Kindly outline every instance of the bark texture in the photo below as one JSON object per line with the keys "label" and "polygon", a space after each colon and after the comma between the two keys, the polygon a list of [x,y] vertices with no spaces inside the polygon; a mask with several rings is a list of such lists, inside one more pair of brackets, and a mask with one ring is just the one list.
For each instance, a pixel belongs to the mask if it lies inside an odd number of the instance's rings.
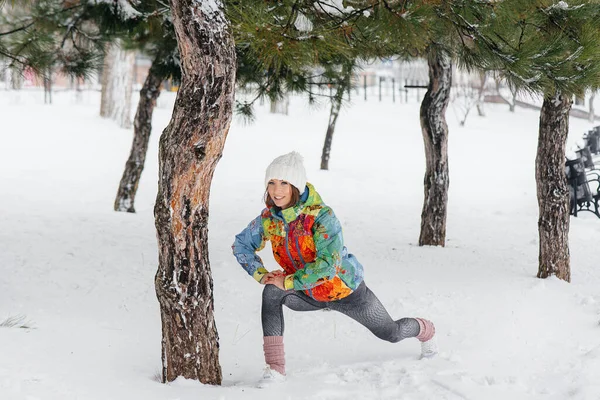
{"label": "bark texture", "polygon": [[152,118],[156,103],[156,101],[160,94],[160,86],[163,79],[157,74],[154,65],[150,68],[140,93],[137,111],[134,120],[134,134],[132,146],[119,187],[114,206],[114,211],[128,212],[135,213],[134,202],[142,172],[144,167],[149,140],[152,129]]}
{"label": "bark texture", "polygon": [[424,203],[421,218],[421,230],[419,240],[419,245],[445,246],[446,224],[449,176],[447,146],[448,140],[448,128],[445,118],[445,113],[449,102],[452,79],[452,65],[448,55],[437,49],[430,49],[428,53],[429,85],[420,107],[420,119],[424,143],[426,159],[426,170],[424,180]]}
{"label": "bark texture", "polygon": [[540,117],[538,146],[536,160],[536,177],[539,212],[538,226],[539,232],[539,263],[538,278],[544,278],[553,275],[570,283],[570,256],[568,242],[568,237],[570,218],[569,192],[565,172],[565,151],[568,132],[569,113],[572,103],[571,97],[559,93],[553,96],[545,95]]}
{"label": "bark texture", "polygon": [[182,78],[171,120],[160,140],[159,186],[155,210],[155,216],[159,253],[159,265],[155,280],[156,293],[160,304],[162,324],[162,375],[165,382],[174,380],[179,376],[209,384],[221,384],[222,376],[218,358],[219,352],[218,336],[214,319],[213,284],[208,255],[208,218],[210,186],[215,168],[220,158],[232,118],[236,61],[234,44],[221,1],[202,2],[195,0],[171,0],[171,10],[181,58]]}
{"label": "bark texture", "polygon": [[352,65],[344,65],[342,68],[343,81],[337,86],[335,95],[333,96],[331,105],[329,121],[323,148],[322,151],[321,163],[320,170],[328,170],[328,165],[330,157],[332,142],[336,124],[341,108],[345,91],[350,87],[351,76],[352,72]]}

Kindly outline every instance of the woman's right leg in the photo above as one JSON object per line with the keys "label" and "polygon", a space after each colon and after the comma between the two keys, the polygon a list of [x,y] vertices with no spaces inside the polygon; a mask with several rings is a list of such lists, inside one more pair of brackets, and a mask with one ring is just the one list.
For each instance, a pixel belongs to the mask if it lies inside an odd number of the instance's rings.
{"label": "woman's right leg", "polygon": [[373,334],[381,339],[394,343],[407,338],[415,337],[421,341],[426,341],[432,338],[435,331],[432,322],[419,318],[404,318],[394,321],[376,296],[366,285],[364,280],[355,291],[349,296],[345,298],[331,303],[331,309],[347,315],[369,329]]}
{"label": "woman's right leg", "polygon": [[274,285],[267,284],[263,290],[261,315],[264,339],[264,343],[263,347],[265,356],[265,360],[271,369],[275,370],[284,375],[285,375],[285,362],[283,340],[284,325],[283,312],[283,304],[295,311],[314,311],[326,308],[326,303],[320,303],[312,299],[300,292],[292,290],[287,291],[280,289]]}
{"label": "woman's right leg", "polygon": [[274,285],[268,284],[264,287],[262,299],[262,313],[261,311],[263,332],[264,336],[283,336],[284,328],[284,323],[282,307],[284,305],[295,311],[313,311],[323,309],[327,307],[327,303],[322,303],[315,301],[301,292],[293,290],[284,290],[280,289]]}

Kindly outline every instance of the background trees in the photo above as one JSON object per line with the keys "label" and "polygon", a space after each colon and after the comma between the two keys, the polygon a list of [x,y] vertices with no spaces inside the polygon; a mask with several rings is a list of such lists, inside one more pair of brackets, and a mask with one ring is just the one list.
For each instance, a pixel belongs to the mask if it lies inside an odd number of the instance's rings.
{"label": "background trees", "polygon": [[135,212],[134,202],[142,172],[145,164],[147,150],[152,128],[152,116],[160,91],[163,81],[170,79],[177,84],[181,78],[181,71],[179,63],[179,53],[171,16],[171,10],[160,1],[147,1],[138,6],[137,10],[143,15],[124,37],[124,44],[129,48],[134,49],[150,57],[152,61],[148,74],[140,91],[139,101],[133,123],[134,131],[132,146],[118,189],[114,204],[115,211]]}
{"label": "background trees", "polygon": [[[37,1],[10,14],[2,14],[0,54],[16,68],[31,68],[43,75],[56,68],[79,77],[99,67],[106,44],[118,36],[126,48],[142,49],[154,58],[140,97],[132,149],[115,203],[115,210],[132,211],[135,193],[144,162],[151,126],[152,112],[163,78],[184,72],[172,120],[161,140],[160,186],[155,211],[159,245],[159,266],[155,281],[163,325],[163,381],[170,381],[181,375],[209,383],[219,383],[218,338],[213,319],[212,284],[207,246],[208,201],[213,172],[221,154],[234,107],[233,96],[236,69],[240,72],[238,84],[276,100],[289,91],[306,91],[312,97],[320,94],[312,88],[327,82],[335,85],[330,121],[323,151],[322,165],[327,167],[333,129],[354,61],[362,59],[393,56],[426,58],[429,66],[429,88],[421,106],[420,115],[426,158],[426,168],[419,245],[445,245],[448,186],[448,132],[444,114],[448,103],[453,63],[502,73],[514,88],[543,94],[544,101],[541,113],[536,170],[539,211],[540,259],[538,276],[570,279],[568,239],[568,199],[563,167],[569,107],[572,95],[598,86],[600,48],[597,39],[598,2],[506,1],[501,2],[431,1],[376,2],[350,1],[343,4],[326,1],[228,2],[227,17],[221,3],[201,3],[190,0],[172,0],[170,10],[161,2],[142,2],[134,12],[123,2]],[[250,114],[252,99],[238,103],[238,110]],[[234,36],[237,42],[237,61],[234,46]]]}
{"label": "background trees", "polygon": [[600,82],[600,44],[597,40],[600,3],[596,1],[582,1],[566,2],[506,0],[490,6],[487,13],[456,14],[456,23],[470,43],[464,54],[467,62],[485,68],[502,72],[509,84],[515,88],[540,94],[544,99],[540,115],[539,136],[536,160],[536,175],[539,212],[538,228],[539,232],[539,256],[538,277],[543,278],[554,275],[566,281],[570,281],[570,261],[568,241],[569,221],[569,196],[564,168],[569,112],[574,95],[582,95],[588,89],[596,90]]}

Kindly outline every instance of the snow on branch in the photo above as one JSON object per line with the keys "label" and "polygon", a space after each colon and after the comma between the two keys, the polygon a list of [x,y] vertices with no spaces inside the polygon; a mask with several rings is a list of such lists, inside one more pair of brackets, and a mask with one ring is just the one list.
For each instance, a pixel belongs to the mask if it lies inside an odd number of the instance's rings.
{"label": "snow on branch", "polygon": [[125,19],[133,19],[138,18],[143,15],[133,7],[132,2],[137,5],[137,0],[94,0],[96,4],[108,4],[113,6],[116,13],[117,14]]}
{"label": "snow on branch", "polygon": [[584,6],[583,4],[577,5],[578,6],[569,7],[568,3],[564,1],[559,1],[559,2],[550,6],[546,8],[546,11],[559,10],[567,11],[576,10]]}
{"label": "snow on branch", "polygon": [[345,14],[350,13],[355,10],[352,6],[345,7],[343,4],[343,0],[322,0],[320,1],[315,1],[314,5],[316,9],[320,9],[327,14],[339,16]]}

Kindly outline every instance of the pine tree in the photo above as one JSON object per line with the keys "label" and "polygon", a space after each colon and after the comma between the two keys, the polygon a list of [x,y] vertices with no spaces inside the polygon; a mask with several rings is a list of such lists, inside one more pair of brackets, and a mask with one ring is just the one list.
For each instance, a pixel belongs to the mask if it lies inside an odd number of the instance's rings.
{"label": "pine tree", "polygon": [[156,292],[160,304],[162,324],[162,342],[163,382],[171,381],[180,376],[210,384],[220,384],[222,377],[218,359],[218,336],[214,320],[213,287],[208,254],[208,240],[209,196],[213,173],[221,155],[232,117],[236,66],[234,41],[221,2],[216,0],[209,4],[192,0],[171,0],[171,12],[181,58],[182,77],[171,121],[161,136],[159,159],[159,185],[155,211],[159,253],[159,265],[155,280]]}
{"label": "pine tree", "polygon": [[[247,52],[259,60],[258,65],[267,65],[275,71],[275,77],[284,69],[295,71],[310,66],[327,65],[334,60],[344,59],[349,60],[392,56],[413,57],[426,57],[429,61],[431,82],[422,104],[421,118],[426,154],[425,196],[422,217],[420,245],[445,245],[446,211],[448,185],[447,140],[448,133],[444,113],[449,100],[449,90],[451,83],[451,61],[457,41],[455,32],[449,20],[439,16],[444,10],[444,3],[424,1],[411,2],[365,1],[348,1],[343,4],[326,1],[280,1],[273,3],[259,1],[234,3],[230,7],[237,44],[246,43]],[[327,137],[323,153],[327,155]]]}
{"label": "pine tree", "polygon": [[[0,59],[4,48],[5,59],[10,60],[13,67],[22,70],[29,67],[43,77],[53,70],[77,77],[85,77],[97,72],[109,57],[104,53],[107,48],[117,48],[126,52],[139,51],[151,57],[153,62],[143,86],[134,120],[134,136],[131,153],[127,162],[115,201],[115,210],[135,212],[134,199],[144,165],[151,129],[152,116],[162,81],[169,78],[179,79],[180,71],[176,41],[168,7],[161,1],[130,2],[126,0],[110,1],[80,0],[40,0],[13,7],[10,2],[5,5],[3,24],[7,24],[5,34],[0,37]],[[130,100],[125,97],[132,89],[123,92],[124,101],[107,95],[110,82],[104,82],[101,115],[119,117],[124,127],[131,123],[129,115]],[[78,51],[73,53],[73,57],[66,65],[64,58],[55,56],[73,47]],[[125,74],[117,73],[111,85],[123,89],[127,87],[121,81]],[[49,45],[42,48],[39,44],[29,49],[29,41],[33,38],[40,38]],[[117,103],[122,105],[118,108],[114,107]]]}
{"label": "pine tree", "polygon": [[135,15],[124,13],[121,2],[98,2],[94,0],[35,0],[37,1],[11,2],[5,4],[0,13],[0,57],[10,62],[9,67],[21,71],[29,69],[42,77],[50,71],[56,71],[77,78],[85,78],[98,71],[102,64],[105,46],[112,34],[120,29],[125,29],[135,19]]}
{"label": "pine tree", "polygon": [[355,1],[354,5],[373,4],[372,8],[357,23],[360,32],[369,32],[368,41],[376,44],[373,49],[379,56],[399,56],[405,58],[421,57],[427,59],[429,72],[429,83],[420,108],[420,119],[425,151],[426,166],[424,180],[424,198],[421,216],[421,229],[419,239],[419,245],[445,246],[449,176],[447,146],[448,138],[448,130],[445,114],[450,98],[450,91],[452,80],[452,63],[455,58],[457,43],[455,30],[447,19],[442,17],[446,11],[450,2],[422,1],[381,2]]}
{"label": "pine tree", "polygon": [[452,80],[452,65],[450,56],[446,49],[431,44],[427,50],[427,57],[429,73],[429,86],[420,106],[420,119],[425,150],[426,167],[424,181],[424,202],[421,217],[421,228],[418,242],[420,246],[427,245],[445,246],[447,208],[449,180],[448,153],[448,128],[445,117],[445,113],[450,99],[450,92]]}
{"label": "pine tree", "polygon": [[163,81],[169,78],[178,83],[181,76],[181,70],[179,64],[179,54],[170,12],[170,9],[158,1],[147,1],[135,8],[144,16],[123,38],[126,48],[135,49],[150,57],[152,61],[148,74],[141,89],[136,113],[134,119],[134,132],[132,146],[118,189],[114,204],[114,210],[135,213],[134,203],[142,172],[144,168],[147,150],[152,129],[152,117],[156,102],[160,94],[160,88]]}
{"label": "pine tree", "polygon": [[[544,100],[540,114],[539,136],[536,160],[536,176],[539,213],[538,225],[539,233],[539,258],[538,277],[543,278],[554,275],[563,280],[570,281],[570,259],[568,242],[569,222],[569,192],[564,171],[566,137],[568,133],[568,118],[573,96],[583,94],[587,89],[596,90],[600,84],[600,43],[597,39],[599,33],[600,2],[577,0],[567,2],[544,0],[529,1],[521,0],[507,0],[500,2],[488,3],[481,13],[462,13],[460,8],[450,17],[461,32],[467,45],[463,47],[463,59],[467,65],[474,65],[501,72],[512,87],[543,95]],[[465,6],[469,2],[456,2]]]}
{"label": "pine tree", "polygon": [[354,71],[355,63],[354,59],[347,61],[342,61],[341,65],[336,64],[334,70],[330,71],[332,84],[329,84],[335,88],[335,93],[331,100],[330,114],[322,152],[320,170],[328,170],[333,138],[337,121],[342,107],[344,94],[350,91],[352,83],[352,76]]}

